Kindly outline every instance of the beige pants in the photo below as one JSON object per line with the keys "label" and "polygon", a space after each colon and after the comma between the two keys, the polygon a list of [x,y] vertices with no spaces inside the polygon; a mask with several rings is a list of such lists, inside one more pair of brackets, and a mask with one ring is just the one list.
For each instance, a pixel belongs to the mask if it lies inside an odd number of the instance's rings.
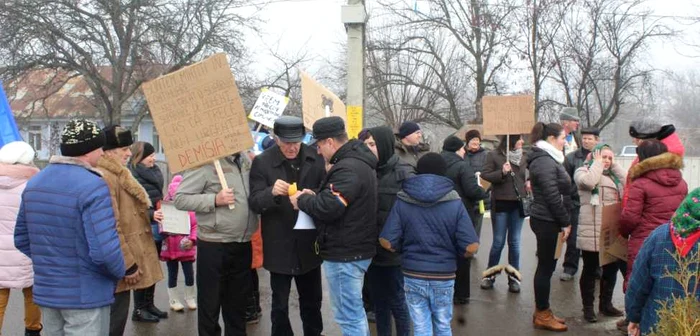
{"label": "beige pants", "polygon": [[[31,330],[39,330],[42,328],[41,323],[41,314],[39,308],[33,301],[32,287],[22,289],[24,297],[25,318],[24,320],[26,329]],[[6,288],[2,288],[0,291],[0,331],[2,328],[5,312],[9,299],[10,293],[10,289]]]}

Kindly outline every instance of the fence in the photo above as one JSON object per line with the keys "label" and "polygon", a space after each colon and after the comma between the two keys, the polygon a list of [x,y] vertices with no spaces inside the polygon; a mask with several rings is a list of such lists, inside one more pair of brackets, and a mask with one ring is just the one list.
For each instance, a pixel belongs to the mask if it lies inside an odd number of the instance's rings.
{"label": "fence", "polygon": [[[688,184],[690,190],[700,187],[700,157],[684,157],[684,164],[685,166],[682,171],[684,179]],[[631,164],[634,158],[630,157],[619,157],[615,159],[627,170]]]}

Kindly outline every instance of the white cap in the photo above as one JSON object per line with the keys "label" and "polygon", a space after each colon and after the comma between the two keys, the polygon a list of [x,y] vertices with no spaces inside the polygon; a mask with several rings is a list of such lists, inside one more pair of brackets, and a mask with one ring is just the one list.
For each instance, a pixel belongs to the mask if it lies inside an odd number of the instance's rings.
{"label": "white cap", "polygon": [[16,141],[5,144],[0,150],[0,163],[11,164],[21,164],[28,165],[32,163],[35,157],[35,152],[33,148],[27,143],[22,141]]}

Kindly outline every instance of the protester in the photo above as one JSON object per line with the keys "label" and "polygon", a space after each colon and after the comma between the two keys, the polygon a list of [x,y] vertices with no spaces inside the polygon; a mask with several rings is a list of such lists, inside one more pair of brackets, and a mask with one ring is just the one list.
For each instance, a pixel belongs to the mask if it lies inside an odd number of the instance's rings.
{"label": "protester", "polygon": [[537,240],[537,268],[534,279],[534,286],[536,306],[533,322],[535,328],[556,331],[567,331],[567,326],[564,320],[554,316],[549,303],[551,280],[558,257],[555,253],[558,240],[566,241],[571,230],[569,213],[571,208],[571,180],[562,165],[565,159],[563,150],[566,139],[566,135],[561,125],[553,123],[547,124],[539,122],[533,127],[530,138],[534,145],[528,156],[527,161],[533,195],[533,203],[531,207],[531,226]]}
{"label": "protester", "polygon": [[0,250],[3,258],[0,262],[0,331],[2,328],[5,312],[9,299],[11,289],[21,289],[24,297],[24,316],[25,336],[39,336],[42,328],[40,308],[33,301],[32,288],[34,281],[34,277],[31,260],[14,246],[14,233],[17,215],[21,200],[22,193],[26,186],[28,180],[40,171],[33,164],[35,153],[34,149],[26,142],[16,141],[5,144],[0,150]]}
{"label": "protester", "polygon": [[502,251],[507,239],[508,247],[508,267],[504,267],[508,274],[508,287],[510,293],[519,293],[521,277],[520,270],[520,257],[521,235],[525,214],[520,200],[526,196],[525,186],[527,165],[527,159],[522,147],[524,142],[521,135],[501,136],[498,148],[488,153],[486,159],[481,176],[485,180],[491,183],[491,218],[493,229],[493,240],[489,254],[487,270],[483,272],[483,276],[480,288],[485,289],[493,289],[497,276],[504,268],[499,265]]}
{"label": "protester", "polygon": [[395,151],[404,162],[408,163],[415,168],[418,159],[430,151],[430,147],[427,143],[422,143],[422,131],[420,127],[417,123],[410,121],[406,121],[399,127],[399,131],[396,135],[397,140],[395,146]]}
{"label": "protester", "polygon": [[670,220],[676,210],[688,193],[688,186],[682,175],[683,160],[681,156],[667,151],[666,145],[656,140],[645,140],[638,145],[637,150],[639,162],[629,171],[631,183],[627,202],[622,211],[620,218],[620,233],[625,237],[629,237],[628,244],[627,273],[624,287],[627,287],[633,268],[635,258],[644,241],[654,229]]}
{"label": "protester", "polygon": [[[403,276],[401,269],[401,256],[396,253],[383,249],[377,240],[377,254],[373,259],[367,273],[369,289],[372,297],[376,318],[377,336],[392,336],[392,317],[397,335],[411,335],[411,323],[405,296]],[[363,141],[378,159],[377,171],[378,187],[378,202],[377,225],[380,233],[384,226],[388,216],[397,199],[397,195],[406,179],[414,175],[414,168],[401,160],[394,150],[394,137],[390,128],[385,126],[370,128],[366,137]]]}
{"label": "protester", "polygon": [[[149,218],[149,210],[152,205],[147,193],[135,178],[126,166],[132,153],[129,146],[133,144],[132,132],[116,125],[105,128],[105,136],[104,154],[99,160],[97,165],[109,187],[115,212],[117,230],[119,234],[122,252],[128,269],[127,274],[134,276],[120,281],[116,289],[110,315],[110,336],[117,336],[123,335],[127,320],[130,303],[130,292],[134,290],[145,289],[154,285],[163,278],[162,271],[151,230],[150,222],[163,220],[160,210],[153,212],[153,218]],[[142,292],[135,293],[134,308],[132,320],[142,322],[158,322],[160,318],[149,311],[149,304]]]}
{"label": "protester", "polygon": [[251,191],[249,201],[252,211],[261,214],[263,242],[264,266],[270,273],[270,285],[272,292],[271,317],[272,327],[271,335],[292,335],[293,331],[289,318],[289,299],[292,279],[294,280],[299,296],[299,307],[303,325],[304,335],[320,335],[323,330],[323,325],[321,312],[322,300],[321,260],[314,249],[318,233],[316,229],[294,229],[299,212],[295,210],[289,200],[289,188],[294,183],[298,190],[308,189],[313,190],[318,188],[326,175],[324,159],[302,142],[305,132],[302,118],[288,116],[283,116],[274,121],[274,137],[277,146],[265,151],[254,159],[250,174]]}
{"label": "protester", "polygon": [[[160,260],[166,262],[168,273],[168,292],[170,309],[177,312],[183,311],[185,307],[182,304],[178,299],[179,293],[177,286],[177,280],[179,269],[181,263],[185,281],[184,299],[188,309],[193,310],[197,309],[196,292],[194,274],[194,262],[196,261],[197,223],[195,212],[188,212],[190,223],[190,231],[189,235],[177,234],[166,234],[163,241],[162,250],[160,254]],[[182,179],[182,175],[175,175],[168,187],[168,193],[164,199],[168,203],[173,201]]]}
{"label": "protester", "polygon": [[[630,323],[628,330],[630,336],[648,335],[659,322],[659,311],[665,306],[669,308],[673,306],[673,300],[681,300],[689,294],[695,296],[696,302],[700,301],[700,293],[697,289],[698,281],[698,263],[686,259],[691,258],[698,259],[700,240],[700,188],[691,192],[682,202],[669,223],[665,223],[653,230],[649,236],[644,242],[635,260],[625,298],[626,310]],[[679,261],[689,261],[688,269],[684,270],[693,277],[688,284],[680,283],[679,279],[672,277],[680,271]]]}
{"label": "protester", "polygon": [[318,151],[331,166],[317,194],[307,188],[290,197],[292,205],[314,218],[319,232],[317,241],[320,255],[324,262],[323,268],[329,287],[333,315],[345,336],[369,335],[369,329],[362,303],[361,292],[364,275],[376,253],[377,229],[377,179],[375,170],[377,159],[362,141],[348,139],[343,120],[338,117],[326,117],[316,121],[313,126],[313,135],[317,140]]}
{"label": "protester", "polygon": [[[374,310],[374,303],[372,299],[372,294],[370,290],[370,282],[368,277],[369,269],[367,273],[366,271],[363,281],[362,295],[363,305],[367,318],[368,322],[372,323],[376,323],[376,318]],[[369,132],[369,128],[363,128],[358,134],[358,140],[363,141],[377,157],[376,141],[375,143],[372,136]],[[378,248],[377,253],[383,250],[386,251],[382,248]],[[394,141],[395,143],[395,136]]]}
{"label": "protester", "polygon": [[[599,261],[601,229],[603,221],[603,207],[621,202],[621,194],[626,178],[626,174],[621,166],[614,161],[614,153],[610,146],[603,143],[594,147],[587,160],[582,167],[577,169],[574,176],[578,191],[581,210],[577,241],[577,247],[581,250],[583,262],[583,269],[579,284],[583,307],[584,319],[592,323],[598,321],[594,308],[594,300],[596,285],[596,273],[601,266]],[[627,266],[622,262],[613,262],[602,266],[602,273],[600,281],[599,312],[604,315],[618,317],[624,313],[613,306],[612,301],[618,271]]]}
{"label": "protester", "polygon": [[[159,204],[163,197],[164,179],[160,168],[156,166],[155,149],[149,142],[135,142],[131,147],[132,155],[128,166],[132,174],[146,191],[150,200],[151,204],[149,211],[149,216],[151,219],[151,231],[155,240],[157,255],[160,255],[162,249],[163,239],[159,232],[158,222],[153,220],[155,211],[159,208]],[[144,302],[145,310],[159,318],[168,318],[168,313],[160,310],[154,305],[155,288],[155,284],[150,287],[143,289],[134,290],[134,302]]]}
{"label": "protester", "polygon": [[[447,164],[446,177],[452,180],[456,190],[463,202],[472,223],[476,222],[477,218],[481,215],[478,210],[478,202],[485,199],[489,196],[478,184],[474,169],[464,159],[466,154],[465,143],[455,136],[449,136],[444,140],[441,155]],[[470,268],[472,258],[458,258],[454,294],[454,303],[461,305],[468,303],[470,298]]]}
{"label": "protester", "polygon": [[[470,130],[465,134],[466,146],[466,154],[464,158],[472,168],[475,173],[480,174],[483,170],[483,169],[488,151],[481,146],[482,137],[478,130]],[[484,214],[479,209],[478,201],[476,202],[472,204],[471,203],[472,209],[467,208],[468,212],[473,215],[472,220],[478,236],[480,237]],[[488,193],[484,203],[484,210],[490,209],[490,196]]]}
{"label": "protester", "polygon": [[62,156],[52,156],[48,166],[29,180],[23,192],[15,229],[14,244],[20,251],[32,260],[34,273],[33,302],[41,308],[44,335],[108,335],[110,325],[110,305],[115,301],[114,292],[117,281],[123,279],[132,283],[138,281],[140,274],[133,271],[127,273],[119,239],[110,191],[100,172],[94,168],[103,155],[102,147],[105,143],[105,134],[95,123],[82,119],[75,119],[68,122],[62,132],[60,148]]}
{"label": "protester", "polygon": [[477,251],[479,243],[465,207],[451,180],[446,177],[447,164],[440,154],[430,153],[422,157],[417,164],[417,176],[409,178],[403,183],[403,187],[380,235],[380,241],[383,247],[390,251],[401,253],[406,295],[415,336],[432,335],[451,335],[451,324],[453,307],[451,299],[454,293],[454,283],[457,259],[470,257]]}
{"label": "protester", "polygon": [[565,142],[563,150],[565,156],[571,153],[576,151],[580,147],[579,145],[580,141],[577,137],[576,132],[580,124],[579,110],[574,107],[565,107],[561,109],[560,118],[560,123],[564,130],[565,134]]}
{"label": "protester", "polygon": [[564,269],[560,277],[560,281],[571,281],[578,270],[579,260],[581,257],[581,252],[577,247],[577,231],[581,204],[576,184],[574,180],[574,174],[576,170],[582,167],[592,149],[600,142],[599,131],[597,128],[587,128],[581,130],[581,140],[582,146],[576,150],[566,155],[564,166],[572,181],[572,203],[573,207],[570,214],[571,218],[570,220],[572,227],[571,233],[567,240],[567,246],[564,259],[563,267]]}
{"label": "protester", "polygon": [[[203,336],[220,335],[219,317],[222,312],[226,335],[246,335],[246,312],[247,300],[251,294],[251,276],[252,254],[251,237],[258,227],[258,218],[249,208],[248,200],[249,190],[249,175],[247,165],[240,153],[219,160],[224,176],[229,188],[223,190],[213,164],[208,164],[185,172],[175,197],[175,205],[177,209],[185,211],[194,211],[197,219],[197,261],[196,278],[198,309],[198,335]],[[233,209],[229,205],[236,205]]]}

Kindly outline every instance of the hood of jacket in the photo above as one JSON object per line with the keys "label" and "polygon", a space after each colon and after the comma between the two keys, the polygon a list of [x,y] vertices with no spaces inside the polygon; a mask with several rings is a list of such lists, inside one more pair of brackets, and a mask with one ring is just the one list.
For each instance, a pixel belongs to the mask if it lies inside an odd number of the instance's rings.
{"label": "hood of jacket", "polygon": [[344,159],[350,158],[354,158],[359,160],[365,163],[373,169],[376,169],[377,165],[378,159],[362,141],[355,139],[351,140],[342,146],[338,150],[332,157],[329,164],[335,164]]}
{"label": "hood of jacket", "polygon": [[462,162],[465,162],[464,159],[454,152],[448,151],[443,151],[440,153],[446,162],[448,168],[455,164]]}
{"label": "hood of jacket", "polygon": [[680,170],[683,168],[683,158],[676,154],[667,152],[647,159],[633,166],[630,171],[630,178],[634,180],[643,176],[651,179],[661,185],[668,186],[675,186],[682,182],[682,174]]}
{"label": "hood of jacket", "polygon": [[152,204],[145,189],[136,179],[132,174],[130,170],[115,160],[103,155],[98,161],[97,167],[101,170],[115,175],[118,178],[119,184],[125,191],[136,199],[136,200],[150,208]]}
{"label": "hood of jacket", "polygon": [[399,199],[409,203],[421,206],[428,207],[440,202],[455,200],[461,200],[458,193],[454,189],[454,183],[447,177],[430,174],[421,174],[410,178],[404,181],[402,190],[398,194]]}
{"label": "hood of jacket", "polygon": [[394,145],[395,137],[391,128],[384,126],[380,126],[378,127],[370,128],[369,132],[372,136],[376,144],[378,155],[378,163],[377,167],[381,167],[387,164],[387,163],[392,157],[395,153]]}
{"label": "hood of jacket", "polygon": [[537,159],[545,157],[549,158],[554,161],[555,161],[547,151],[546,153],[546,151],[536,147],[532,147],[530,151],[527,154],[527,163],[529,167],[533,161]]}
{"label": "hood of jacket", "polygon": [[414,146],[405,146],[398,137],[395,136],[395,143],[394,148],[396,151],[400,151],[406,153],[414,153],[429,152],[430,150],[430,145],[426,143],[419,143],[418,145]]}
{"label": "hood of jacket", "polygon": [[168,193],[166,197],[167,202],[168,201],[173,201],[178,188],[183,179],[182,175],[178,175],[174,176],[171,182],[168,187]]}
{"label": "hood of jacket", "polygon": [[5,189],[13,189],[22,184],[28,181],[34,175],[39,172],[38,168],[31,166],[19,164],[4,164],[0,163],[0,190]]}

